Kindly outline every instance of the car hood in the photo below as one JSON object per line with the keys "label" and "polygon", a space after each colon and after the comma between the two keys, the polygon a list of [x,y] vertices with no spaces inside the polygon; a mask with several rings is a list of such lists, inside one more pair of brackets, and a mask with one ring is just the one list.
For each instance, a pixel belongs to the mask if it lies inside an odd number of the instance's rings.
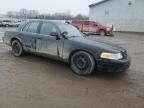
{"label": "car hood", "polygon": [[91,46],[92,49],[94,47],[104,49],[106,51],[118,53],[116,52],[126,52],[126,50],[120,46],[113,43],[100,40],[93,40],[86,37],[77,37],[75,38],[71,38],[71,40],[84,44],[88,46]]}

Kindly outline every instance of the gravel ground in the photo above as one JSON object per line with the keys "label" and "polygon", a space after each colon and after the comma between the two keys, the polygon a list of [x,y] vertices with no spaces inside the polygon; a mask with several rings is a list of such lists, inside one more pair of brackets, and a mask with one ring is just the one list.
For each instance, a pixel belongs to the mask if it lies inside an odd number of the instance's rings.
{"label": "gravel ground", "polygon": [[[11,49],[7,46],[0,43],[0,108],[61,108],[144,108],[144,36],[136,34],[128,33],[116,33],[114,37],[108,37],[90,36],[89,38],[96,40],[106,40],[115,43],[119,44],[127,49],[132,59],[132,64],[130,68],[127,72],[123,73],[99,73],[95,72],[95,74],[91,76],[87,77],[81,77],[74,74],[72,72],[67,64],[41,57],[33,55],[26,55],[21,58],[14,57],[11,53]],[[0,28],[0,32],[3,32],[5,29]],[[2,35],[0,33],[0,38]]]}

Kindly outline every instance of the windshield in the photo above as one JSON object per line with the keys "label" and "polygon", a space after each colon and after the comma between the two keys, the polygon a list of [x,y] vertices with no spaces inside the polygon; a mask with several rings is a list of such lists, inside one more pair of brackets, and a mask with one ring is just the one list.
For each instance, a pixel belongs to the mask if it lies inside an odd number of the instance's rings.
{"label": "windshield", "polygon": [[57,24],[61,32],[61,33],[66,32],[69,34],[66,36],[71,37],[76,37],[83,36],[81,32],[76,28],[73,26],[69,24],[68,24],[60,23],[62,24]]}

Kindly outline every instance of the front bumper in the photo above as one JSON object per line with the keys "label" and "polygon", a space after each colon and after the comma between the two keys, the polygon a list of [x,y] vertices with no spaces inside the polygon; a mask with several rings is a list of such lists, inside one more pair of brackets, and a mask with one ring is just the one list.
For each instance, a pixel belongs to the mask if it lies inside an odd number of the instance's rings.
{"label": "front bumper", "polygon": [[106,31],[106,35],[109,36],[114,36],[114,35],[113,31]]}
{"label": "front bumper", "polygon": [[101,72],[101,71],[104,72],[123,72],[127,70],[130,66],[131,62],[131,58],[129,57],[125,58],[127,59],[119,60],[111,60],[101,59],[97,60],[97,70]]}

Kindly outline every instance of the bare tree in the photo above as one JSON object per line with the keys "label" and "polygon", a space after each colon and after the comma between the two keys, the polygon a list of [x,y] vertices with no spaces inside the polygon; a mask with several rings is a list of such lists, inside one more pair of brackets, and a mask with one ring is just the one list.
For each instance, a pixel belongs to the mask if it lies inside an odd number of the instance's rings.
{"label": "bare tree", "polygon": [[7,17],[11,18],[12,17],[14,16],[12,11],[8,11],[7,13]]}
{"label": "bare tree", "polygon": [[83,15],[79,14],[75,16],[73,16],[72,17],[71,12],[72,11],[68,10],[64,13],[60,13],[48,14],[41,14],[36,10],[32,10],[22,9],[17,12],[9,11],[7,14],[8,17],[11,18],[19,18],[28,19],[26,18],[31,19],[43,19],[58,20],[88,20],[88,16]]}

